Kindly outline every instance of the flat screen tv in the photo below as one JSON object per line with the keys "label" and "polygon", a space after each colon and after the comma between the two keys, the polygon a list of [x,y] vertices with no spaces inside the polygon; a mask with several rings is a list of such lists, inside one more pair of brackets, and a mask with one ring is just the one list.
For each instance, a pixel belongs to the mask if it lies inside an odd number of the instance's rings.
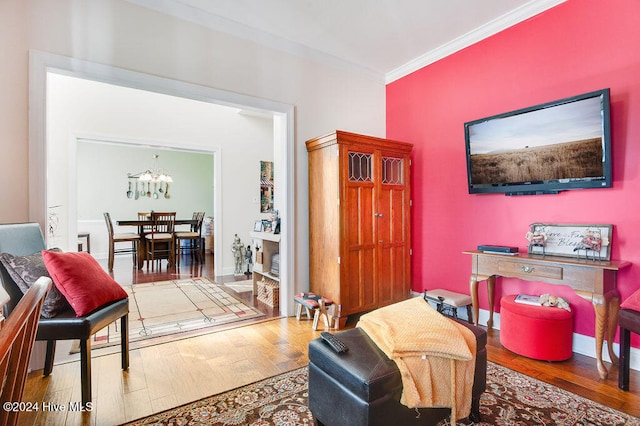
{"label": "flat screen tv", "polygon": [[548,194],[566,190],[610,187],[612,180],[611,165],[610,109],[609,88],[497,115],[468,122],[464,124],[467,162],[468,189],[470,194],[485,193],[503,193],[510,195]]}

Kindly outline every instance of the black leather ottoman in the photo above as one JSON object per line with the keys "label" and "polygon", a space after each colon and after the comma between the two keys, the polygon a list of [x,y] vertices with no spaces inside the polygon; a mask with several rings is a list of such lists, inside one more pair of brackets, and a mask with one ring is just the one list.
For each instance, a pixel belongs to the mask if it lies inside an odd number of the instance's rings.
{"label": "black leather ottoman", "polygon": [[[309,342],[309,408],[318,424],[330,426],[339,425],[434,425],[450,415],[450,408],[431,408],[411,409],[401,404],[402,384],[400,373],[395,363],[386,356],[361,328],[354,328],[335,335],[349,347],[349,352],[337,354],[320,338]],[[474,332],[477,342],[476,366],[472,394],[473,398],[470,419],[479,422],[479,400],[486,387],[486,369],[487,361],[486,348],[487,334],[485,330],[465,322],[458,321]]]}

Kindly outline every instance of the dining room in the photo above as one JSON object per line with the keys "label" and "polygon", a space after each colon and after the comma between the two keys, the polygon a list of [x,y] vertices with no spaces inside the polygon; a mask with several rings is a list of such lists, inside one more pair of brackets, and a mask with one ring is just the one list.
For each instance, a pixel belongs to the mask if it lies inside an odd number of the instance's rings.
{"label": "dining room", "polygon": [[[76,147],[77,157],[77,172],[79,176],[99,175],[103,177],[103,189],[96,185],[93,179],[77,179],[78,204],[77,213],[77,224],[78,234],[89,234],[92,255],[99,259],[107,258],[110,248],[108,226],[105,213],[109,213],[114,235],[136,234],[142,243],[134,245],[140,248],[137,258],[139,268],[144,268],[147,248],[144,242],[148,236],[153,213],[164,212],[174,212],[174,222],[170,227],[172,234],[194,230],[201,234],[204,249],[211,254],[214,250],[214,153],[184,151],[96,141],[79,140]],[[132,243],[116,242],[116,256],[131,248]],[[195,212],[202,212],[204,217],[201,224],[194,223]],[[88,251],[87,242],[79,238],[79,249]],[[167,267],[167,262],[156,262],[155,267]],[[119,181],[120,185],[108,184]],[[159,180],[161,174],[164,180]]]}

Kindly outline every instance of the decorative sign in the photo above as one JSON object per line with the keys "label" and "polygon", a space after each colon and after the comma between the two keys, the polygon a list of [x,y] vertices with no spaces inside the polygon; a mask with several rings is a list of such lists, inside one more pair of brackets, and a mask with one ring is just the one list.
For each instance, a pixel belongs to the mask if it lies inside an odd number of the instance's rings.
{"label": "decorative sign", "polygon": [[610,260],[610,250],[613,225],[585,225],[532,223],[527,236],[529,253],[547,255],[582,258],[596,260]]}

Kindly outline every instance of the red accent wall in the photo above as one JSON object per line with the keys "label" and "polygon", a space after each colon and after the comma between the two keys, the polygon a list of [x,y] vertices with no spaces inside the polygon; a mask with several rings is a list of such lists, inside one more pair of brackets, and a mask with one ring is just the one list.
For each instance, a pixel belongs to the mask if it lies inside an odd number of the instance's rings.
{"label": "red accent wall", "polygon": [[[526,251],[525,233],[532,222],[613,224],[612,258],[630,261],[634,264],[617,275],[622,300],[640,287],[640,239],[634,235],[640,228],[640,20],[640,2],[635,0],[613,0],[605,2],[570,0],[560,5],[387,85],[387,137],[413,143],[412,193],[413,290],[421,291],[425,288],[443,288],[467,293],[471,260],[462,251],[476,248],[478,244],[515,245]],[[507,197],[501,194],[471,195],[467,193],[464,122],[607,87],[611,89],[612,146],[613,150],[613,188],[561,192],[557,195]],[[570,287],[502,278],[496,289],[496,302],[504,294],[550,292],[567,298],[575,309],[574,330],[580,334],[593,336],[595,315],[591,303],[574,294]],[[480,307],[487,310],[486,285],[480,283]],[[640,340],[635,338],[632,345],[639,347]]]}

